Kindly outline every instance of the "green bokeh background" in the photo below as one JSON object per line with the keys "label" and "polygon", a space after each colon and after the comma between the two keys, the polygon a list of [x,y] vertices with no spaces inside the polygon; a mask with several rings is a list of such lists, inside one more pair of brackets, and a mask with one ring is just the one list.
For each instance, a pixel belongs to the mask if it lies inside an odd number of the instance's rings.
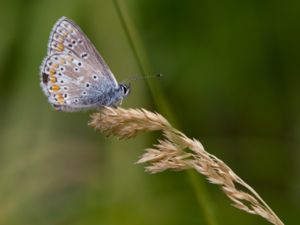
{"label": "green bokeh background", "polygon": [[[230,206],[230,202],[217,186],[207,183],[201,175],[178,172],[166,172],[154,175],[145,174],[142,166],[133,164],[146,148],[155,143],[155,136],[146,133],[132,140],[120,141],[114,138],[106,138],[87,126],[90,112],[73,113],[53,112],[39,86],[39,67],[45,54],[50,31],[54,23],[62,16],[67,16],[77,22],[90,38],[107,62],[120,82],[133,75],[142,75],[125,32],[112,1],[104,0],[41,0],[0,0],[0,97],[1,101],[0,122],[0,224],[11,225],[117,225],[144,225],[255,224],[270,224],[260,217],[247,214]],[[142,107],[162,113],[187,135],[198,138],[210,153],[214,154],[224,161],[239,175],[257,191],[286,224],[300,224],[300,56],[300,0],[273,1],[145,0],[118,0],[143,63],[148,65],[147,73],[164,73],[163,79],[151,79],[152,92],[143,79],[134,81],[131,96],[123,102],[123,107]],[[212,222],[207,221],[207,211]]]}

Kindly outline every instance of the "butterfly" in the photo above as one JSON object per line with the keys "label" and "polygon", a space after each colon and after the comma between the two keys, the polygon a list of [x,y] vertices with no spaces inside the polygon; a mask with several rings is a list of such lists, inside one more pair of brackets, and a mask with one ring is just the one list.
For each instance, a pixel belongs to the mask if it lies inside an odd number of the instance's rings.
{"label": "butterfly", "polygon": [[131,89],[129,84],[118,83],[113,74],[103,59],[89,39],[73,21],[65,17],[61,17],[55,24],[51,32],[48,45],[48,53],[43,62],[40,69],[40,82],[43,92],[47,96],[49,103],[53,106],[55,110],[70,112],[92,109],[100,109],[104,106],[110,106],[115,107],[119,105],[125,97],[129,94]]}

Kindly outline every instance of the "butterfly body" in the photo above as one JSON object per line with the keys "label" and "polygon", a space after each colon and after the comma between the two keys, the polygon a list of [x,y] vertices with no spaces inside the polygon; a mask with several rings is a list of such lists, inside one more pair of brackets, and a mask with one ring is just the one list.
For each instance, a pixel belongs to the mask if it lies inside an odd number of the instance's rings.
{"label": "butterfly body", "polygon": [[44,60],[41,67],[41,86],[44,93],[47,96],[50,103],[56,110],[67,111],[77,111],[98,108],[105,106],[116,106],[120,104],[123,98],[129,94],[130,90],[130,86],[125,84],[119,84],[110,70],[96,49],[79,27],[72,21],[63,16],[55,25],[51,33],[48,46],[48,55]]}

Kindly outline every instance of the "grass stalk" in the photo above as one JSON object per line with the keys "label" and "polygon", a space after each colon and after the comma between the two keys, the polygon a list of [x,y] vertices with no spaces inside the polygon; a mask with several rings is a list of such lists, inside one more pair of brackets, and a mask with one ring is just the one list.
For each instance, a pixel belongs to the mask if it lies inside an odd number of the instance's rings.
{"label": "grass stalk", "polygon": [[[137,33],[132,24],[124,12],[128,10],[123,10],[118,0],[112,0],[117,14],[124,31],[129,43],[135,58],[140,71],[143,76],[150,74],[153,74],[151,67],[148,61],[142,44],[138,37]],[[151,84],[151,81],[147,80],[147,82],[157,108],[166,115],[173,123],[177,124],[175,117],[167,101],[159,87]],[[209,206],[212,205],[206,200],[209,198],[201,198],[197,197],[197,201],[200,206],[202,210],[202,213],[208,225],[217,225],[217,221],[216,217]],[[198,182],[198,178],[187,173],[187,177],[190,183],[193,187],[196,196],[208,196],[208,192],[206,191],[205,185]]]}

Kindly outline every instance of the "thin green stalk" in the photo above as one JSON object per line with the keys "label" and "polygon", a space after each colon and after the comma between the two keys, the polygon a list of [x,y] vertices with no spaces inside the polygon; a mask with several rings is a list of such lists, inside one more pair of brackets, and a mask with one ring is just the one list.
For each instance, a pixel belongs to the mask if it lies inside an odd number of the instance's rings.
{"label": "thin green stalk", "polygon": [[[152,74],[151,67],[146,59],[146,55],[141,43],[139,40],[133,25],[129,21],[129,19],[125,19],[125,14],[122,10],[118,0],[113,0],[113,3],[120,21],[125,33],[133,53],[138,65],[139,69],[144,76],[148,74]],[[205,189],[205,185],[199,182],[198,177],[194,176],[195,175],[189,172],[188,171],[187,176],[189,181],[195,191],[197,198],[198,203],[202,209],[203,214],[208,225],[218,225],[216,217],[211,208],[208,193]],[[158,109],[171,120],[173,124],[179,124],[175,122],[175,117],[168,103],[161,90],[157,85],[153,85],[150,80],[146,80],[148,85],[155,102]]]}
{"label": "thin green stalk", "polygon": [[[119,19],[123,28],[133,53],[138,65],[139,69],[143,76],[154,74],[148,61],[142,44],[138,37],[139,36],[134,28],[134,26],[129,23],[129,19],[125,15],[126,10],[122,10],[120,5],[117,0],[113,0],[114,5]],[[168,120],[175,124],[176,124],[171,108],[168,103],[163,94],[161,89],[150,80],[152,79],[146,79],[149,88],[157,108],[166,115],[168,115]]]}
{"label": "thin green stalk", "polygon": [[121,23],[131,48],[138,65],[139,69],[145,77],[148,71],[146,70],[145,65],[144,66],[141,59],[139,56],[137,49],[135,45],[131,34],[130,33],[129,29],[127,25],[124,17],[121,11],[120,5],[118,4],[117,0],[113,0],[114,5],[117,12],[118,17]]}
{"label": "thin green stalk", "polygon": [[191,182],[197,198],[197,201],[201,204],[203,212],[204,212],[205,218],[208,224],[212,225],[216,225],[218,224],[215,218],[214,211],[214,209],[211,202],[210,197],[205,187],[205,184],[198,178],[199,174],[192,170],[187,170],[186,172],[188,176],[189,181]]}

